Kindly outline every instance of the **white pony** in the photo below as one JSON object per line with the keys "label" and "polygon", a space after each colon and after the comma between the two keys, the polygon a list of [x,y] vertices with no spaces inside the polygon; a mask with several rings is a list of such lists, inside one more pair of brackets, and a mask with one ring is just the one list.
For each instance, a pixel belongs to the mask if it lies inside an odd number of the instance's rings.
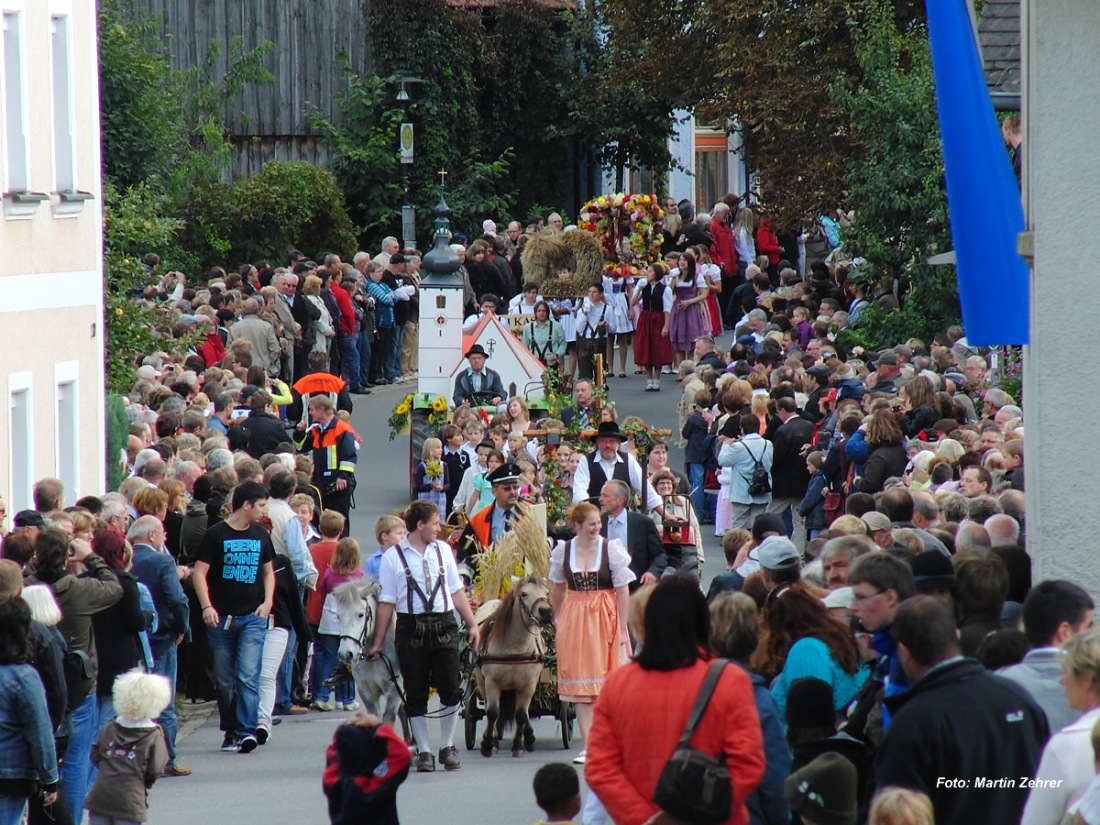
{"label": "white pony", "polygon": [[340,626],[340,642],[338,654],[340,662],[351,670],[359,697],[366,712],[379,716],[391,726],[403,709],[398,681],[400,677],[395,644],[395,621],[391,621],[384,640],[381,660],[369,661],[366,657],[373,642],[380,584],[368,579],[354,579],[338,586],[332,592],[337,608]]}

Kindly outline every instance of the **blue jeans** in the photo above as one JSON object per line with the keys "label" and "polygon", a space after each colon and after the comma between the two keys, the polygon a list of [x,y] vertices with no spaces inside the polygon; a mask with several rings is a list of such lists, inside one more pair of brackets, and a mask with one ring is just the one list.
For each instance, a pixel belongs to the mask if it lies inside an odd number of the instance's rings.
{"label": "blue jeans", "polygon": [[176,761],[176,741],[178,730],[178,721],[175,708],[175,703],[178,663],[178,649],[174,638],[161,639],[153,638],[151,644],[154,660],[154,672],[167,678],[170,684],[172,700],[157,720],[164,731],[168,750],[168,767],[174,766]]}
{"label": "blue jeans", "polygon": [[24,796],[4,796],[0,795],[0,825],[20,825],[23,820],[23,815],[27,807],[28,801],[28,797]]}
{"label": "blue jeans", "polygon": [[349,388],[355,388],[359,387],[360,364],[357,340],[355,336],[349,335],[338,331],[337,338],[341,361],[340,376],[346,381]]}
{"label": "blue jeans", "polygon": [[372,355],[371,334],[364,332],[360,332],[358,336],[358,347],[359,363],[360,367],[357,386],[363,387],[370,383],[370,366]]}
{"label": "blue jeans", "polygon": [[98,731],[98,697],[93,689],[80,705],[72,711],[72,730],[60,769],[60,778],[75,821],[80,823],[84,814],[83,804],[88,790],[91,746]]}
{"label": "blue jeans", "polygon": [[688,463],[687,467],[689,478],[689,483],[692,490],[692,500],[697,516],[701,521],[707,519],[713,520],[714,514],[707,511],[709,500],[713,500],[716,506],[716,497],[706,495],[704,490],[705,474],[705,468],[704,464]]}
{"label": "blue jeans", "polygon": [[213,660],[214,677],[217,690],[221,730],[239,738],[254,734],[258,718],[259,696],[258,687],[268,620],[249,614],[223,617],[217,628],[208,628],[208,638]]}
{"label": "blue jeans", "polygon": [[[311,672],[311,691],[316,701],[328,701],[332,693],[331,689],[323,684],[324,680],[331,675],[338,661],[338,656],[340,637],[333,634],[323,634],[319,633],[314,636],[314,649],[313,666]],[[352,684],[345,683],[336,687],[334,700],[340,702],[350,702],[354,700],[354,688]]]}
{"label": "blue jeans", "polygon": [[276,679],[276,698],[274,707],[277,714],[286,714],[292,705],[293,696],[292,691],[292,681],[297,645],[296,632],[289,627],[286,649]]}
{"label": "blue jeans", "polygon": [[404,335],[404,326],[403,324],[394,328],[389,351],[386,356],[385,369],[386,377],[393,381],[402,376],[401,361],[401,353]]}

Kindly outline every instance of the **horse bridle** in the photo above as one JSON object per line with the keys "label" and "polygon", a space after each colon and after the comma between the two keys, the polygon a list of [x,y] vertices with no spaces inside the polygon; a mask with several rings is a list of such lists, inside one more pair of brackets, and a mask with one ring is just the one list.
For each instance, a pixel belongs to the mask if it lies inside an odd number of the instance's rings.
{"label": "horse bridle", "polygon": [[341,634],[339,638],[341,641],[346,640],[350,641],[358,645],[359,649],[359,661],[366,658],[369,650],[369,646],[367,636],[369,627],[373,625],[374,612],[371,607],[368,601],[364,600],[365,616],[364,614],[363,628],[358,638],[345,634]]}
{"label": "horse bridle", "polygon": [[[532,606],[528,606],[520,596],[519,600],[522,611],[521,620],[526,631],[531,635],[539,636],[548,623],[537,618],[534,614],[534,606],[544,601],[549,605],[549,598],[544,596],[535,600]],[[532,625],[523,619],[523,615],[527,617],[536,629],[532,629]]]}

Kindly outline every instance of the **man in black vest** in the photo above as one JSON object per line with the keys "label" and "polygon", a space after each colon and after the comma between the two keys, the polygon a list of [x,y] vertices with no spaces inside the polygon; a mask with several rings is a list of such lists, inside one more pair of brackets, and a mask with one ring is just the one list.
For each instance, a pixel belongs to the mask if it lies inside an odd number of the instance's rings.
{"label": "man in black vest", "polygon": [[573,502],[595,500],[599,495],[604,483],[614,479],[622,482],[645,498],[645,511],[663,511],[661,498],[647,481],[643,486],[644,475],[637,460],[631,455],[620,449],[627,436],[620,431],[615,422],[601,422],[595,438],[597,449],[578,464],[573,481]]}

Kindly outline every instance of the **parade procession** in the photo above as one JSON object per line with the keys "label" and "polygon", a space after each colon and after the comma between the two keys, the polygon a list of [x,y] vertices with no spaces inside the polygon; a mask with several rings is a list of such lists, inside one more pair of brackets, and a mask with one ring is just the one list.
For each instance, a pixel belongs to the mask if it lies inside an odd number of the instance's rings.
{"label": "parade procession", "polygon": [[0,825],[396,824],[735,825],[1100,825],[1100,574],[1093,519],[1100,483],[1081,435],[1100,399],[1089,374],[1067,386],[1067,341],[1093,325],[1080,243],[1100,182],[1082,156],[1096,142],[1099,4],[1060,0],[745,0],[733,6],[527,0],[236,0],[0,0],[0,281],[3,285],[0,517]]}

